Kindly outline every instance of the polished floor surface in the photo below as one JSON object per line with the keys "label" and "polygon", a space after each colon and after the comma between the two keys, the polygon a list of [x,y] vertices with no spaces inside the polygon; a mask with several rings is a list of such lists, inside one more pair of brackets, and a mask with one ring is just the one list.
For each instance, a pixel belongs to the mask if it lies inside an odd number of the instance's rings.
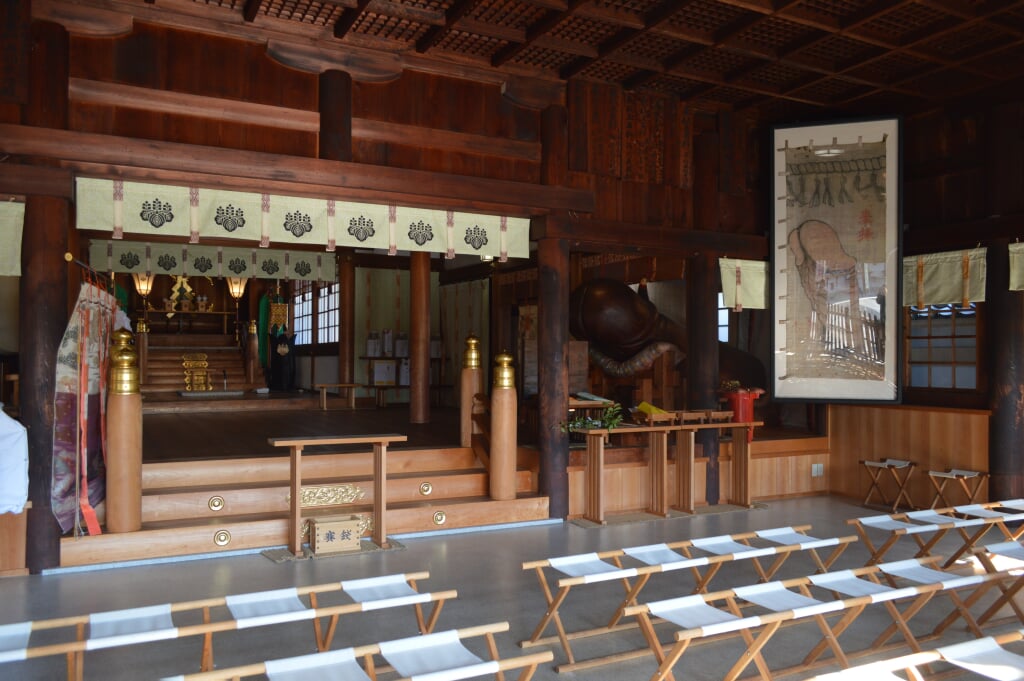
{"label": "polished floor surface", "polygon": [[[815,537],[853,535],[846,519],[876,513],[850,501],[831,496],[765,502],[756,508],[588,528],[569,522],[552,522],[484,531],[399,537],[400,548],[278,564],[259,554],[83,571],[58,571],[43,575],[0,579],[0,624],[364,577],[427,569],[431,578],[420,583],[421,590],[457,589],[459,596],[444,607],[438,623],[438,630],[508,620],[512,629],[498,639],[504,656],[521,653],[518,642],[529,637],[546,607],[534,574],[521,570],[524,561],[568,554],[799,524],[812,524]],[[85,679],[154,679],[198,670],[201,640],[197,638],[88,652],[85,661]],[[216,666],[222,667],[313,652],[311,624],[304,621],[214,635]],[[361,613],[341,620],[335,648],[415,635],[411,610]],[[571,592],[561,612],[568,629],[598,626],[605,621],[623,592],[616,582],[581,587]],[[718,680],[746,649],[739,639],[691,647],[676,669],[676,679]],[[549,664],[533,678],[598,681],[647,680],[656,668],[652,655],[636,660],[586,671],[559,673]],[[796,664],[821,635],[816,626],[807,623],[781,630],[765,651],[772,669]],[[0,679],[48,681],[65,678],[64,659],[56,657],[0,665]],[[870,607],[839,640],[847,651],[860,649],[892,621],[881,607]],[[643,646],[642,636],[635,631],[578,641],[577,657],[585,658]],[[642,601],[688,594],[693,577],[681,572],[652,578]],[[948,599],[935,599],[911,622],[914,632],[927,631],[950,610]],[[711,585],[718,589],[756,581],[751,564],[728,566]],[[809,558],[797,555],[784,565],[780,577],[800,576],[814,572]],[[863,566],[868,554],[864,546],[853,544],[843,555],[835,568]],[[943,643],[967,639],[971,635],[958,623],[942,638]],[[911,557],[913,543],[898,543],[889,558]],[[831,664],[787,677],[802,678],[838,668]],[[985,629],[988,634],[1013,627],[1008,622]],[[941,554],[957,544],[949,538],[938,546]],[[564,652],[555,648],[555,663],[565,662]],[[33,644],[47,640],[43,633],[36,633]],[[199,620],[180,617],[179,625]]]}

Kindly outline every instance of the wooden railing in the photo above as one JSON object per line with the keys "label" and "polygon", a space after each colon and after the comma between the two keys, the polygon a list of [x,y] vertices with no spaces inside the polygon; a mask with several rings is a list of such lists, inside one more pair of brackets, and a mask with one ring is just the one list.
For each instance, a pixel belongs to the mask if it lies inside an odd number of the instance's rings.
{"label": "wooden railing", "polygon": [[387,548],[386,519],[386,498],[387,466],[386,455],[388,444],[407,441],[407,436],[395,434],[376,435],[295,437],[269,438],[267,443],[276,447],[288,447],[290,451],[290,464],[289,549],[297,556],[303,556],[302,539],[302,485],[301,466],[303,447],[310,446],[372,444],[374,456],[373,467],[373,478],[374,490],[372,539],[380,548]]}

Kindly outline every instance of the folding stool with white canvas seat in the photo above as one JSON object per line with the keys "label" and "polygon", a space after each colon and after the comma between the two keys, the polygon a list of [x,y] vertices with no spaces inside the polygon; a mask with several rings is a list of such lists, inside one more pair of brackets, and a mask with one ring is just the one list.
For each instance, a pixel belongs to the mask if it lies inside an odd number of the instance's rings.
{"label": "folding stool with white canvas seat", "polygon": [[998,681],[1024,681],[1024,656],[1007,650],[1004,646],[1021,640],[1024,636],[1024,630],[1017,630],[1002,634],[939,647],[933,650],[876,661],[837,672],[818,675],[807,681],[862,681],[867,678],[875,681],[894,679],[904,681],[893,671],[903,671],[911,681],[925,681],[917,667],[938,662],[946,662],[981,676]]}
{"label": "folding stool with white canvas seat", "polygon": [[[924,588],[890,589],[875,594],[847,599],[821,600],[790,590],[795,586],[806,586],[806,578],[742,587],[712,594],[693,595],[633,606],[626,613],[637,616],[646,639],[660,666],[651,681],[660,681],[670,676],[673,667],[694,641],[724,634],[740,634],[748,647],[724,677],[722,681],[734,681],[753,661],[764,679],[771,679],[772,675],[761,655],[762,651],[785,622],[813,619],[823,634],[824,645],[830,647],[841,665],[848,666],[847,655],[838,643],[838,637],[860,614],[867,605],[914,595]],[[653,617],[679,626],[666,653],[655,631]],[[755,604],[769,612],[765,614],[743,614],[739,601]],[[840,612],[844,614],[835,625],[830,625],[824,615]],[[866,573],[874,568],[859,568],[854,574]],[[713,606],[715,601],[724,601],[725,609]],[[800,666],[810,663],[806,660]]]}
{"label": "folding stool with white canvas seat", "polygon": [[[890,507],[892,512],[896,512],[900,505],[901,500],[905,500],[907,506],[913,509],[914,505],[909,496],[908,487],[909,481],[916,466],[915,462],[900,459],[887,458],[876,461],[872,460],[861,460],[860,463],[868,473],[870,478],[870,485],[867,493],[863,501],[863,505],[868,505],[872,497],[876,492],[880,498],[883,506]],[[882,481],[885,472],[889,473],[896,487],[895,495],[891,503],[882,486]]]}
{"label": "folding stool with white canvas seat", "polygon": [[[814,618],[824,636],[795,668],[785,671],[804,670],[817,661],[827,648],[831,648],[841,665],[846,666],[849,653],[843,651],[837,640],[870,604],[884,604],[893,620],[893,631],[898,630],[912,650],[919,651],[920,647],[907,622],[935,593],[1006,578],[1006,573],[965,577],[938,572],[939,578],[913,586],[895,587],[880,582],[878,575],[888,568],[895,574],[910,575],[923,579],[925,575],[913,572],[912,565],[883,564],[734,589],[710,594],[695,595],[632,606],[625,614],[637,616],[650,649],[659,661],[659,670],[652,679],[658,681],[669,676],[672,668],[693,641],[725,633],[740,633],[747,644],[747,650],[725,677],[729,681],[738,677],[752,661],[757,663],[763,679],[771,678],[758,655],[781,625],[787,621]],[[655,617],[679,626],[667,655],[654,630]],[[834,594],[850,594],[845,598],[827,601],[815,598],[809,590],[812,585]],[[739,599],[769,611],[766,615],[740,609]],[[842,611],[841,617],[830,626],[822,615]],[[893,603],[910,599],[910,605],[901,612]],[[883,642],[893,635],[887,629],[881,638]],[[878,650],[873,643],[864,652]],[[719,601],[724,602],[724,609],[712,604]],[[753,630],[762,628],[761,632],[754,637]],[[907,561],[921,565],[921,561]]]}
{"label": "folding stool with white canvas seat", "polygon": [[1024,624],[1024,613],[1015,598],[1017,594],[1024,586],[1024,571],[1020,570],[1024,562],[1024,546],[1018,541],[1010,541],[985,546],[975,550],[975,554],[988,573],[999,571],[994,562],[994,557],[1008,558],[1014,562],[1013,571],[1016,577],[1007,587],[1001,587],[1001,594],[978,618],[979,623],[983,624],[990,620],[1003,606],[1010,605],[1020,622]]}
{"label": "folding stool with white canvas seat", "polygon": [[[529,681],[540,664],[551,661],[553,655],[549,650],[510,658],[501,658],[494,635],[509,629],[507,621],[492,624],[439,632],[363,646],[275,660],[212,671],[166,678],[162,681],[216,681],[265,674],[270,681],[376,681],[378,672],[373,656],[380,655],[404,681],[451,681],[489,676],[505,679],[504,672],[520,669],[519,681]],[[466,646],[464,640],[483,636],[490,659],[480,657]]]}
{"label": "folding stool with white canvas seat", "polygon": [[[914,557],[929,556],[937,544],[951,531],[959,533],[963,544],[947,558],[944,567],[949,567],[972,548],[992,527],[999,527],[1007,539],[1014,538],[1006,527],[1005,522],[1017,515],[992,510],[992,507],[1002,504],[1013,508],[1018,500],[998,502],[935,510],[923,510],[897,514],[861,517],[848,520],[848,524],[854,525],[862,541],[872,554],[866,564],[881,562],[888,551],[904,536],[910,536],[919,548]],[[876,546],[872,541],[870,531],[888,532],[887,538]],[[1024,512],[1024,501],[1020,507]]]}
{"label": "folding stool with white canvas seat", "polygon": [[[694,593],[705,592],[710,581],[723,565],[751,559],[761,581],[769,581],[789,556],[799,552],[808,552],[819,571],[827,570],[849,544],[857,539],[853,536],[820,539],[803,533],[811,527],[804,525],[628,548],[525,562],[522,568],[535,570],[548,607],[530,638],[520,643],[525,647],[554,643],[551,639],[541,638],[550,623],[554,623],[559,641],[569,660],[566,670],[572,669],[576,662],[570,643],[572,639],[613,632],[623,627],[633,628],[633,624],[619,625],[624,609],[635,603],[641,591],[654,574],[690,569],[695,581]],[[559,611],[572,587],[578,585],[621,580],[625,594],[606,627],[566,633]],[[558,592],[554,593],[544,573],[546,567],[564,576],[557,579]],[[625,556],[642,563],[637,567],[623,566]],[[762,539],[771,546],[754,546],[749,543],[753,539]],[[771,565],[764,567],[758,558],[775,557]],[[823,558],[817,550],[831,548],[829,555]]]}
{"label": "folding stool with white canvas seat", "polygon": [[[446,600],[457,596],[457,591],[417,592],[416,580],[430,577],[428,572],[418,572],[212,598],[7,625],[0,632],[0,663],[63,654],[68,655],[68,679],[78,681],[83,677],[84,653],[90,650],[203,635],[200,670],[213,669],[213,633],[290,622],[312,620],[317,648],[322,651],[329,648],[339,616],[378,609],[412,605],[416,611],[417,628],[422,633],[429,633],[434,627],[441,608]],[[30,647],[31,633],[35,631],[68,629],[75,628],[75,640]],[[349,602],[317,608],[317,597],[330,591],[348,594]],[[203,623],[176,627],[173,614],[198,610],[202,613]],[[211,621],[211,608],[226,607],[230,615],[229,619]],[[431,602],[435,604],[429,617],[424,617],[422,605]],[[321,631],[321,618],[328,618],[329,626],[326,635]],[[303,604],[301,597],[309,596],[310,605]]]}

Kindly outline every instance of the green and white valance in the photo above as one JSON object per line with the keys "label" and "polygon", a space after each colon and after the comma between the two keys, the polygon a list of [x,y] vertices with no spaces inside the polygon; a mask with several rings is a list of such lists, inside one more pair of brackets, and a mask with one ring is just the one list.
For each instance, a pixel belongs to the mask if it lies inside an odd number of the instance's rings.
{"label": "green and white valance", "polygon": [[386,250],[392,255],[400,251],[421,251],[442,253],[449,259],[460,253],[503,259],[529,256],[529,219],[415,208],[212,189],[86,178],[76,180],[77,228],[110,233],[115,241],[127,235],[138,238],[174,236],[198,245],[203,239],[234,239],[258,242],[262,249],[275,245],[319,245],[330,253],[338,246]]}
{"label": "green and white valance", "polygon": [[1024,290],[1024,243],[1017,242],[1009,244],[1010,274],[1009,289],[1016,291]]}
{"label": "green and white valance", "polygon": [[923,306],[959,303],[965,306],[972,302],[984,302],[987,268],[985,247],[967,250],[936,253],[903,258],[903,305],[923,307]]}
{"label": "green and white valance", "polygon": [[767,262],[724,258],[719,259],[724,305],[738,312],[744,308],[763,309],[767,308]]}
{"label": "green and white valance", "polygon": [[336,278],[336,264],[333,254],[305,251],[294,251],[275,249],[223,247],[185,244],[150,243],[127,241],[93,240],[90,245],[89,254],[90,266],[101,272],[159,274],[195,276],[252,278],[333,282]]}

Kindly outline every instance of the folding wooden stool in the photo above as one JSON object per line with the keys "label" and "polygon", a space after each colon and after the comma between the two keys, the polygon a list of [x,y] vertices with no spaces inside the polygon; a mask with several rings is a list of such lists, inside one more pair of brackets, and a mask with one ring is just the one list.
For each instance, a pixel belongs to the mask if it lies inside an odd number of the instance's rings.
{"label": "folding wooden stool", "polygon": [[[860,464],[864,466],[871,479],[871,484],[863,502],[864,506],[870,505],[871,498],[876,491],[881,500],[882,505],[888,507],[895,513],[899,507],[901,500],[905,500],[907,507],[914,508],[908,492],[908,484],[917,463],[906,460],[886,458],[878,461],[868,460],[861,460]],[[895,497],[891,503],[880,483],[886,470],[895,482],[897,488]]]}
{"label": "folding wooden stool", "polygon": [[935,495],[929,508],[944,507],[953,505],[946,497],[945,488],[950,481],[956,481],[966,498],[968,504],[975,503],[977,496],[989,476],[988,472],[974,471],[954,468],[944,471],[928,470],[928,478],[935,490]]}

